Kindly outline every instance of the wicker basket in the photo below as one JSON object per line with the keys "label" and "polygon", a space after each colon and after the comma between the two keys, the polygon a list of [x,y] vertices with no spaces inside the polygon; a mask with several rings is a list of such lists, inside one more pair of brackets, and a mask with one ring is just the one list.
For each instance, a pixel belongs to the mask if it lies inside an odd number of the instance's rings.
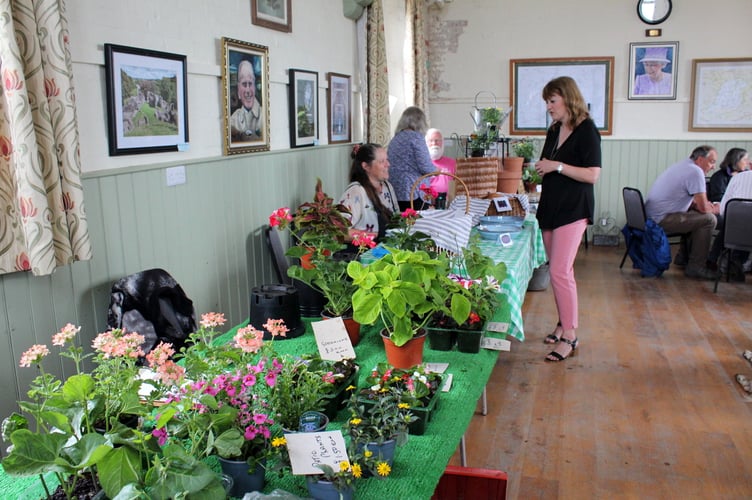
{"label": "wicker basket", "polygon": [[465,213],[468,214],[470,213],[470,193],[466,184],[462,179],[455,175],[447,172],[442,172],[439,171],[426,174],[418,178],[414,183],[411,188],[410,195],[410,200],[411,208],[414,209],[413,201],[415,198],[416,193],[415,192],[416,188],[421,184],[421,182],[427,178],[435,176],[444,175],[448,176],[459,182],[464,190],[466,195],[466,204]]}
{"label": "wicker basket", "polygon": [[501,170],[500,158],[487,158],[458,158],[456,162],[456,176],[462,180],[466,186],[470,197],[479,198],[486,198],[489,193],[493,193],[497,192],[498,177]]}
{"label": "wicker basket", "polygon": [[522,216],[526,216],[526,212],[521,203],[513,193],[497,193],[488,194],[487,198],[491,199],[503,196],[507,196],[513,210],[501,212],[497,211],[496,207],[494,203],[490,203],[487,215],[499,215]]}

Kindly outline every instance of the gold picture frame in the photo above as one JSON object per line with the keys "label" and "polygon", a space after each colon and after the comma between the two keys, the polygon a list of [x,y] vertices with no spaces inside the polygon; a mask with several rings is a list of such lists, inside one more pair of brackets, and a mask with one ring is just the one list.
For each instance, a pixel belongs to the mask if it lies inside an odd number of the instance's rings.
{"label": "gold picture frame", "polygon": [[[235,39],[223,37],[222,42],[223,59],[222,77],[224,112],[224,155],[230,155],[266,151],[270,149],[269,65],[268,47]],[[241,93],[239,89],[244,85],[246,90]],[[241,77],[244,82],[238,82]]]}

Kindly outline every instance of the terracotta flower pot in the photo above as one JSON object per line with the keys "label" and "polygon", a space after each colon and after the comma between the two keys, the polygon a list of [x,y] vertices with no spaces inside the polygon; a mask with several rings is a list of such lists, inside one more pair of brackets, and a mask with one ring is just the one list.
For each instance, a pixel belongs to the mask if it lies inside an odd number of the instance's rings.
{"label": "terracotta flower pot", "polygon": [[[342,316],[343,321],[352,345],[354,347],[359,343],[360,337],[360,329],[361,325],[353,319],[351,315]],[[331,316],[324,311],[322,311],[321,315],[322,319],[328,320],[333,318],[335,316]]]}
{"label": "terracotta flower pot", "polygon": [[387,362],[395,368],[407,369],[422,363],[423,357],[423,350],[426,337],[426,331],[422,330],[408,342],[401,346],[397,346],[393,343],[384,329],[380,332],[385,347]]}

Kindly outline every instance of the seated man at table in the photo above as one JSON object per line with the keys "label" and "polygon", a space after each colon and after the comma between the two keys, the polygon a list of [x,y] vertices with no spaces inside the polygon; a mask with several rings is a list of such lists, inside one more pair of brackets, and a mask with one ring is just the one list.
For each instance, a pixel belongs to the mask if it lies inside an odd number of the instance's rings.
{"label": "seated man at table", "polygon": [[713,232],[716,226],[716,217],[719,213],[719,206],[707,200],[705,175],[714,168],[717,160],[717,152],[712,146],[703,145],[694,149],[689,158],[681,161],[671,166],[658,176],[649,192],[645,203],[646,215],[663,228],[666,233],[690,233],[687,243],[688,250],[682,249],[674,262],[678,265],[686,261],[685,275],[693,278],[715,280],[716,272],[705,266],[710,248]]}
{"label": "seated man at table", "polygon": [[[451,174],[455,174],[456,170],[456,160],[450,157],[444,156],[444,145],[443,134],[439,129],[431,128],[427,132],[425,137],[431,159],[435,167],[442,172]],[[437,175],[430,178],[430,187],[434,189],[438,195],[436,201],[436,208],[440,209],[445,208],[446,200],[449,184],[451,177],[446,175]]]}

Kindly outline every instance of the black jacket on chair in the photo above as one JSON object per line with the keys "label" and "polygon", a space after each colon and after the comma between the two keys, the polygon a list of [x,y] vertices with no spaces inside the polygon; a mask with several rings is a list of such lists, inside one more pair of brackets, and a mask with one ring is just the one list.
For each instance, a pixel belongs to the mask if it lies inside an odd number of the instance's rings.
{"label": "black jacket on chair", "polygon": [[120,328],[127,332],[136,332],[146,337],[142,347],[145,355],[161,341],[171,343],[176,352],[183,346],[188,335],[196,330],[196,316],[192,301],[188,298],[182,288],[171,275],[162,269],[150,269],[121,278],[112,286],[110,305],[108,311],[107,324],[112,328]]}

